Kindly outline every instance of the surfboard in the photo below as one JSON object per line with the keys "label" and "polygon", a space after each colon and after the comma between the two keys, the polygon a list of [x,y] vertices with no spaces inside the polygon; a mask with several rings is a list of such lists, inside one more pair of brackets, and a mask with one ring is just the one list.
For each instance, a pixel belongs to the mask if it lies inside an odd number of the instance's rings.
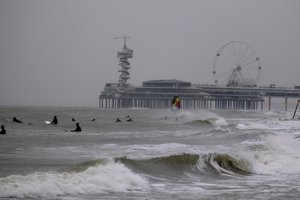
{"label": "surfboard", "polygon": [[46,124],[51,124],[51,122],[49,121],[45,121]]}

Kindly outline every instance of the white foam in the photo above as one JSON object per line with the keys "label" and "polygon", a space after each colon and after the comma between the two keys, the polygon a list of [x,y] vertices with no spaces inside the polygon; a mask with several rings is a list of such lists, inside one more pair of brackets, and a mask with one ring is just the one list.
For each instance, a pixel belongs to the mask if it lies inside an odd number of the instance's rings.
{"label": "white foam", "polygon": [[244,155],[242,156],[252,163],[254,172],[260,174],[289,174],[300,173],[300,148],[299,141],[295,139],[293,135],[287,134],[277,134],[275,135],[270,135],[262,137],[261,145],[259,145],[253,150],[241,153],[239,153]]}
{"label": "white foam", "polygon": [[146,190],[149,188],[148,183],[146,179],[134,173],[122,164],[110,161],[103,165],[88,168],[88,169],[82,172],[69,172],[65,173],[51,172],[38,172],[24,176],[18,175],[14,175],[6,177],[0,179],[0,197],[45,197],[72,194],[70,195],[85,194],[97,194],[105,192],[122,192]]}
{"label": "white foam", "polygon": [[243,130],[245,129],[249,129],[249,125],[244,123],[238,123],[236,126],[236,128]]}
{"label": "white foam", "polygon": [[201,121],[207,120],[211,122],[212,124],[221,126],[226,125],[228,125],[227,121],[222,117],[221,117],[216,114],[205,110],[198,111],[184,110],[179,111],[181,112],[176,113],[176,117],[181,121],[186,122],[198,120],[203,120]]}
{"label": "white foam", "polygon": [[223,118],[219,117],[213,122],[217,125],[222,126],[228,125],[227,121]]}
{"label": "white foam", "polygon": [[243,130],[257,129],[266,130],[287,130],[300,129],[300,125],[299,121],[281,121],[277,119],[273,119],[275,120],[268,120],[250,121],[250,120],[246,122],[245,121],[237,123],[236,126],[236,128]]}

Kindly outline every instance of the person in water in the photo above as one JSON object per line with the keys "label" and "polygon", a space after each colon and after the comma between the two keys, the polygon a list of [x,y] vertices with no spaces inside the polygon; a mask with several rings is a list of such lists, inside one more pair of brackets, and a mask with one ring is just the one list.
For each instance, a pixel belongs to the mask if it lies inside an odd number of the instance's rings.
{"label": "person in water", "polygon": [[73,122],[77,122],[76,121],[73,117],[72,120]]}
{"label": "person in water", "polygon": [[73,131],[72,129],[71,132],[81,132],[81,126],[80,128],[79,123],[76,123],[76,127]]}
{"label": "person in water", "polygon": [[130,118],[126,121],[129,122],[133,121],[132,120],[132,118]]}
{"label": "person in water", "polygon": [[12,121],[18,123],[23,123],[23,122],[19,120],[15,117],[14,116]]}
{"label": "person in water", "polygon": [[116,122],[120,122],[122,121],[118,118],[117,117]]}
{"label": "person in water", "polygon": [[55,115],[51,123],[49,124],[57,125],[58,121],[56,116]]}
{"label": "person in water", "polygon": [[3,124],[1,127],[0,135],[1,134],[6,134],[6,131]]}

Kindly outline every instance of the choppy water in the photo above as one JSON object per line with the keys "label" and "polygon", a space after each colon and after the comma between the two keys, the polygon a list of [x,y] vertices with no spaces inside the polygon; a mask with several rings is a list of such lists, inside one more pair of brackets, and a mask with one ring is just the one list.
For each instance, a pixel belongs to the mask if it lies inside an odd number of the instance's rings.
{"label": "choppy water", "polygon": [[[133,109],[113,110],[101,110],[97,108],[70,108],[0,107],[0,124],[5,124],[7,135],[0,135],[0,199],[149,199],[300,199],[300,137],[300,121],[282,121],[277,119],[285,115],[291,116],[292,112],[264,111],[211,111],[205,110],[172,112],[168,110]],[[74,117],[79,122],[83,131],[79,133],[75,133],[67,131],[75,128],[75,124],[70,120]],[[58,126],[44,124],[45,119],[51,121],[55,114],[58,118]],[[17,124],[10,121],[15,116],[21,120],[24,124]],[[126,122],[127,115],[133,118],[133,122]],[[120,124],[115,122],[118,116],[121,120]],[[90,121],[93,117],[97,121]]]}

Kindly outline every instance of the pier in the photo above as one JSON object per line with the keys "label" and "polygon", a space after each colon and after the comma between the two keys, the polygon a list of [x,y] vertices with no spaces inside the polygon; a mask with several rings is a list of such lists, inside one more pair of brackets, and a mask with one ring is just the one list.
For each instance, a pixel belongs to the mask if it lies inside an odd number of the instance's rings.
{"label": "pier", "polygon": [[220,90],[206,90],[201,87],[192,84],[188,82],[173,79],[171,80],[155,80],[143,82],[143,86],[139,87],[134,87],[132,86],[128,87],[124,90],[120,90],[120,83],[108,83],[100,96],[99,103],[99,108],[109,108],[113,109],[124,108],[148,108],[155,109],[170,108],[172,100],[174,96],[179,96],[181,100],[181,109],[229,109],[229,110],[246,109],[252,110],[263,109],[264,98],[259,92],[240,91],[236,92],[229,92],[220,88]]}
{"label": "pier", "polygon": [[[272,97],[281,97],[285,99],[285,109],[287,109],[288,98],[300,98],[300,88],[293,88],[259,87],[255,84],[242,84],[235,79],[231,79],[226,86],[214,85],[197,85],[190,82],[175,79],[157,80],[144,81],[142,86],[133,86],[128,83],[130,76],[129,69],[131,68],[128,59],[132,58],[133,50],[129,49],[126,44],[126,40],[128,37],[126,35],[115,39],[123,39],[124,43],[123,47],[117,54],[117,58],[119,58],[120,71],[119,81],[116,83],[106,83],[104,89],[99,96],[99,108],[111,109],[130,108],[139,108],[162,109],[171,107],[171,102],[174,96],[179,96],[181,100],[181,109],[214,109],[237,110],[263,110],[265,98],[268,98],[268,108],[271,109],[271,105]],[[236,78],[241,72],[243,66],[237,66],[230,77]],[[255,62],[259,62],[261,60],[257,57],[253,57]],[[218,59],[222,53],[218,52],[217,57]],[[257,68],[261,70],[260,63]],[[218,73],[214,69],[213,74]]]}
{"label": "pier", "polygon": [[[212,96],[218,99],[218,98],[222,99],[228,96],[234,97],[232,96],[259,96],[263,98],[269,100],[264,104],[267,104],[268,108],[268,110],[271,110],[272,100],[273,96],[275,98],[282,98],[284,102],[285,111],[287,111],[288,98],[289,99],[300,99],[300,88],[294,87],[296,88],[276,87],[233,87],[223,86],[223,87],[211,85],[197,85],[195,86],[200,88],[205,92],[207,92]],[[261,103],[261,110],[263,110],[263,103]],[[254,108],[258,105],[255,103]]]}

